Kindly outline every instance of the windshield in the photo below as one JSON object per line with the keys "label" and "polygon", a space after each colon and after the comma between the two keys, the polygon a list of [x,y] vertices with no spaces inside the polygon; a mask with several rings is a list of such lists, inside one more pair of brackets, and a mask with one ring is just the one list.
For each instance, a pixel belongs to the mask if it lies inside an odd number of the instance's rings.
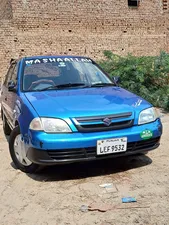
{"label": "windshield", "polygon": [[108,77],[97,65],[87,58],[62,58],[53,57],[49,58],[41,58],[25,60],[23,79],[22,86],[23,91],[45,91],[43,90],[62,88],[62,89],[73,88],[95,87],[99,87],[109,85],[113,85],[112,81]]}

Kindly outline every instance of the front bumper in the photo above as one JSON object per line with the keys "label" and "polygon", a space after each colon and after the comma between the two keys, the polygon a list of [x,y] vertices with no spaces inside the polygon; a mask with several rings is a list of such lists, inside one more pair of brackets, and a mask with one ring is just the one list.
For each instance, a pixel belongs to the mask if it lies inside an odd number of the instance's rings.
{"label": "front bumper", "polygon": [[134,142],[143,140],[140,135],[143,131],[147,130],[151,130],[153,134],[153,138],[161,136],[162,132],[162,125],[160,119],[159,119],[151,123],[137,126],[133,126],[129,128],[118,130],[107,131],[101,132],[96,132],[84,133],[76,132],[64,134],[49,134],[44,132],[30,131],[29,132],[28,138],[26,141],[30,147],[31,147],[42,150],[55,150],[85,148],[94,147],[97,145],[97,141],[100,140],[116,138],[127,137],[127,141],[130,142]]}
{"label": "front bumper", "polygon": [[[114,157],[125,156],[139,153],[155,149],[159,146],[160,138],[162,134],[162,126],[160,118],[152,123],[147,124],[138,126],[134,126],[130,128],[125,129],[102,132],[81,133],[77,132],[68,134],[49,134],[42,132],[30,131],[27,141],[28,148],[27,157],[33,162],[38,164],[49,165],[65,163],[69,163],[83,161],[95,160]],[[128,143],[126,152],[109,154],[100,156],[97,156],[96,151],[97,141],[99,140],[117,138],[121,137],[127,137]],[[143,140],[140,135],[144,130],[151,130],[153,134],[152,138],[147,140]]]}
{"label": "front bumper", "polygon": [[137,142],[132,142],[127,144],[127,152],[109,154],[105,155],[98,156],[96,153],[96,147],[75,149],[56,150],[48,151],[50,150],[45,151],[39,150],[41,149],[29,148],[28,150],[27,157],[33,162],[37,164],[46,165],[64,164],[69,163],[84,161],[99,160],[109,158],[132,155],[140,153],[142,153],[156,149],[160,144],[160,137],[156,137],[158,138],[153,138],[149,140],[144,140]]}

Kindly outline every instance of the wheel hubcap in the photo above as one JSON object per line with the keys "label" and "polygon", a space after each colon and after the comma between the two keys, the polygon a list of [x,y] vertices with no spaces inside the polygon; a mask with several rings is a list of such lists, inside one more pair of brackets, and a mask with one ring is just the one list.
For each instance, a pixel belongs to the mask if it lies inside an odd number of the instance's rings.
{"label": "wheel hubcap", "polygon": [[21,134],[20,134],[16,136],[14,143],[14,149],[15,155],[17,159],[22,165],[27,166],[29,166],[33,163],[27,158],[26,153],[26,151],[24,143],[21,138]]}

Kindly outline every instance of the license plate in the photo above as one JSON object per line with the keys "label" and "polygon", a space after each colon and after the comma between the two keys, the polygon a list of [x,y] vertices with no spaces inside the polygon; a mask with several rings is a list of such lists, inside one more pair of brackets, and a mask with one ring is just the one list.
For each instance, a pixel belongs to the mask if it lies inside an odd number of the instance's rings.
{"label": "license plate", "polygon": [[127,149],[127,137],[122,137],[124,138],[119,138],[103,140],[98,140],[97,143],[97,155],[101,155],[114,153],[125,152]]}

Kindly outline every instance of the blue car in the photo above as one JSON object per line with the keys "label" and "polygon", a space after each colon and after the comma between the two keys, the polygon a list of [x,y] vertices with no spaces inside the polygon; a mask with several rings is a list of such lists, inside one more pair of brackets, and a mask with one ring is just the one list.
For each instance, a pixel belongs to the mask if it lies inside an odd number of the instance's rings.
{"label": "blue car", "polygon": [[9,148],[11,157],[17,168],[26,173],[34,173],[40,165],[51,165],[103,159],[142,153],[155,149],[159,146],[162,133],[162,125],[158,114],[155,108],[149,103],[140,97],[118,86],[118,77],[111,78],[92,60],[86,57],[64,56],[40,56],[28,57],[17,60],[11,60],[11,64],[4,81],[1,92],[2,97],[1,112],[3,123],[4,133],[9,136]]}

